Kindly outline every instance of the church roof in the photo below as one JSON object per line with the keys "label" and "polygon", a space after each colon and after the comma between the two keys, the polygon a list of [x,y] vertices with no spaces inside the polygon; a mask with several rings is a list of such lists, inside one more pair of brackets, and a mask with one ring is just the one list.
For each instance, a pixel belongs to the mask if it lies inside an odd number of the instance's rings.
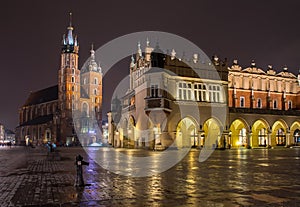
{"label": "church roof", "polygon": [[51,115],[40,116],[26,122],[21,124],[20,126],[26,126],[33,125],[44,124],[49,122],[53,120],[53,114],[49,114]]}
{"label": "church roof", "polygon": [[56,86],[49,87],[35,92],[31,92],[29,96],[24,105],[25,106],[29,106],[43,103],[53,101],[58,100],[58,85],[54,85]]}
{"label": "church roof", "polygon": [[91,54],[89,59],[87,63],[88,64],[85,64],[81,70],[81,73],[83,73],[91,71],[102,73],[101,66],[100,68],[100,64],[101,63],[97,64],[95,56],[95,52],[93,48],[93,44],[92,47],[90,51]]}

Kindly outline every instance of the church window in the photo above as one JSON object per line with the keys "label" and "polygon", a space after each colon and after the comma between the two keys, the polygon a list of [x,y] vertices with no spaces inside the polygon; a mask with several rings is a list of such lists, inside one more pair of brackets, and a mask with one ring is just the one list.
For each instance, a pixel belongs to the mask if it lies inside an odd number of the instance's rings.
{"label": "church window", "polygon": [[46,133],[46,138],[49,139],[50,139],[50,132],[48,130]]}
{"label": "church window", "polygon": [[98,84],[98,79],[96,78],[94,78],[94,84]]}
{"label": "church window", "polygon": [[87,103],[83,103],[82,108],[83,117],[84,116],[88,116],[88,104]]}
{"label": "church window", "polygon": [[97,89],[94,89],[94,95],[97,95]]}
{"label": "church window", "polygon": [[75,82],[75,78],[76,77],[72,76],[71,81],[73,84]]}

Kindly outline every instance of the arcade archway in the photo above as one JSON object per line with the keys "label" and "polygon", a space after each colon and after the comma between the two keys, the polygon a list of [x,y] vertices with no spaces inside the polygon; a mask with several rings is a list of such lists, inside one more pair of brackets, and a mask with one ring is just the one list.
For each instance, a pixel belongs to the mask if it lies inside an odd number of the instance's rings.
{"label": "arcade archway", "polygon": [[[215,118],[211,118],[204,122],[203,128],[205,136],[204,138],[204,142],[210,142],[205,144],[208,146],[212,145],[212,147],[224,147],[224,142],[222,142],[221,137],[220,123]],[[211,140],[207,140],[208,136],[210,139]]]}
{"label": "arcade archway", "polygon": [[293,137],[289,140],[291,141],[290,144],[295,145],[300,145],[300,123],[297,121],[295,122],[291,125],[290,131],[290,135]]}
{"label": "arcade archway", "polygon": [[176,131],[176,145],[178,148],[189,147],[193,146],[197,147],[200,143],[199,143],[197,126],[195,121],[191,118],[189,117],[187,117],[183,119],[178,123]]}
{"label": "arcade archway", "polygon": [[264,120],[260,119],[256,121],[255,122],[252,127],[252,135],[251,146],[254,147],[263,146],[265,147],[269,145],[270,144],[270,140],[268,138],[268,134],[269,124]]}
{"label": "arcade archway", "polygon": [[277,121],[273,124],[272,131],[271,145],[274,146],[285,146],[287,141],[286,139],[287,127],[286,123],[280,120],[278,121]]}
{"label": "arcade archway", "polygon": [[248,139],[249,129],[248,125],[245,120],[241,119],[235,119],[230,126],[230,131],[229,138],[230,142],[229,144],[233,147],[245,147],[250,144]]}

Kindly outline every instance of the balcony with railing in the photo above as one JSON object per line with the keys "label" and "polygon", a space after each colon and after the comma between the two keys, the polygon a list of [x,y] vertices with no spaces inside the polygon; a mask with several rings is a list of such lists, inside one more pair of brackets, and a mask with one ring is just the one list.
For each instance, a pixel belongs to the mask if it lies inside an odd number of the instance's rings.
{"label": "balcony with railing", "polygon": [[171,112],[171,107],[170,109],[171,101],[172,100],[162,97],[146,97],[145,100],[145,111],[158,110],[162,110],[166,111]]}

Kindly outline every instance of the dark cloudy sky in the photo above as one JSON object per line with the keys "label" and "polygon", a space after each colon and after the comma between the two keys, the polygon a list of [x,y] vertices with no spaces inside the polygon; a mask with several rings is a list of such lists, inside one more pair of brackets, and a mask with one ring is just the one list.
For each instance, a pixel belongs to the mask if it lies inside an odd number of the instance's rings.
{"label": "dark cloudy sky", "polygon": [[[296,73],[300,67],[300,1],[296,0],[275,1],[267,0],[199,0],[192,1],[158,0],[147,1],[139,0],[130,1],[98,0],[53,0],[49,1],[39,0],[29,0],[23,1],[7,0],[1,2],[0,13],[0,40],[1,44],[0,55],[1,64],[0,87],[0,122],[13,130],[18,124],[18,109],[25,101],[30,91],[34,91],[57,84],[57,72],[59,68],[60,50],[61,39],[68,23],[68,14],[71,10],[73,14],[73,24],[80,43],[80,67],[88,57],[90,45],[93,41],[96,48],[115,38],[129,33],[147,30],[163,31],[176,34],[193,42],[209,56],[217,54],[222,58],[226,57],[230,60],[237,58],[242,66],[248,66],[253,58],[258,66],[264,69],[271,63],[278,72],[286,64],[292,72]],[[121,67],[114,70],[115,73],[126,73],[128,68]]]}

